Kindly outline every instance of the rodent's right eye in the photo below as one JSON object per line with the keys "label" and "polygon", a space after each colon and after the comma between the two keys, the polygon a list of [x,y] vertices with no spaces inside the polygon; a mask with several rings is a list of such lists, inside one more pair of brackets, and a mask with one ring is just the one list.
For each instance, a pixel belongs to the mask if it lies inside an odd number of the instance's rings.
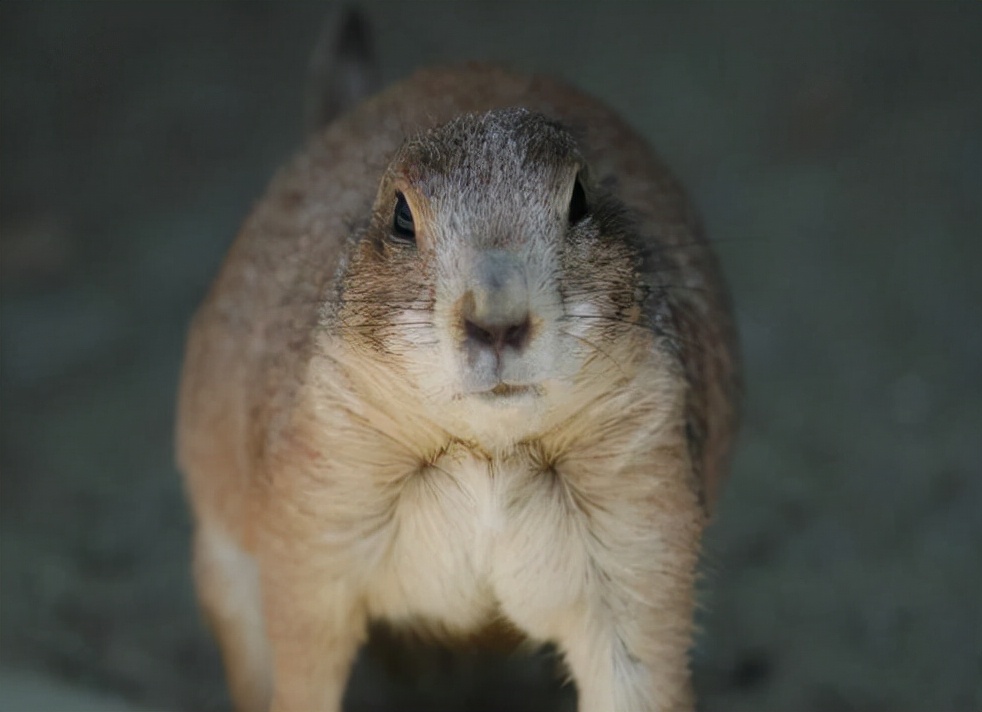
{"label": "rodent's right eye", "polygon": [[413,216],[408,204],[403,193],[399,192],[396,195],[397,199],[393,219],[393,230],[396,237],[406,241],[415,241],[415,229]]}

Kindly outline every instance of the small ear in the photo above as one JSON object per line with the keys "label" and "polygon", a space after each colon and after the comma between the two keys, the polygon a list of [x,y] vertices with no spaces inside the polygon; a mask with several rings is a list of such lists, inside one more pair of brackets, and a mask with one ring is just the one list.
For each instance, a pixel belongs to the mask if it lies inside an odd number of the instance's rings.
{"label": "small ear", "polygon": [[352,6],[343,6],[334,10],[325,23],[310,59],[305,95],[304,110],[305,131],[309,134],[318,131],[338,116],[378,89],[378,72],[369,24],[361,11]]}

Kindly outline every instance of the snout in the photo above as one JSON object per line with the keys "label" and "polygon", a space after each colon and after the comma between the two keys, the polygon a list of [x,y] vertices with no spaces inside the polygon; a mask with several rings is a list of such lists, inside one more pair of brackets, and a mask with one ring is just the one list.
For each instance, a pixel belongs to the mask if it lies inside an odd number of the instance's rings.
{"label": "snout", "polygon": [[474,350],[489,350],[499,355],[506,349],[511,349],[519,352],[525,348],[531,333],[528,285],[524,266],[515,255],[500,251],[492,251],[480,256],[474,265],[468,289],[461,302],[460,314],[466,348]]}
{"label": "snout", "polygon": [[506,380],[509,363],[520,359],[533,340],[535,317],[530,307],[530,295],[525,265],[518,255],[500,250],[492,250],[480,254],[474,262],[465,291],[459,303],[459,332],[461,336],[460,347],[466,358],[467,367],[474,382],[479,382],[489,389]]}

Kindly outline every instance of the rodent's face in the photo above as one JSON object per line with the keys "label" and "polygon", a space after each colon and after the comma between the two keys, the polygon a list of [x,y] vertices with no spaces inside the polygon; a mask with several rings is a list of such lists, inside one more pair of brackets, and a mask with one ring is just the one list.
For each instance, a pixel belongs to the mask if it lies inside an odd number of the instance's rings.
{"label": "rodent's face", "polygon": [[518,108],[461,118],[406,143],[393,160],[380,187],[371,224],[352,255],[342,287],[339,321],[346,342],[392,384],[378,387],[422,410],[422,414],[467,436],[498,442],[530,435],[552,413],[588,400],[594,390],[609,387],[606,381],[629,369],[649,331],[642,326],[642,288],[636,275],[637,256],[616,206],[590,183],[573,138],[565,129],[544,117]]}

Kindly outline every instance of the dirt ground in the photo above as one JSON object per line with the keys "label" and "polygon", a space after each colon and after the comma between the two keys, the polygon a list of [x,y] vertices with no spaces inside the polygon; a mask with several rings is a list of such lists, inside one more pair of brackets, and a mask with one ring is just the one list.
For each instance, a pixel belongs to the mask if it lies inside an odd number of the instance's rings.
{"label": "dirt ground", "polygon": [[[737,712],[982,710],[982,280],[982,4],[972,3],[509,4],[508,3],[368,3],[384,78],[395,80],[423,63],[488,57],[565,77],[613,104],[658,147],[682,177],[702,211],[732,283],[743,337],[748,392],[740,450],[707,547],[702,629],[693,662],[702,710]],[[226,708],[218,658],[195,612],[187,565],[188,521],[172,456],[173,403],[184,329],[238,224],[278,163],[299,146],[303,69],[326,7],[272,2],[149,4],[5,2],[0,23],[0,297],[0,469],[2,473],[0,664],[158,709],[208,711]],[[362,664],[349,691],[349,709],[547,710],[552,662],[509,663],[487,681],[477,660],[464,660],[449,674],[383,686],[377,664]]]}

